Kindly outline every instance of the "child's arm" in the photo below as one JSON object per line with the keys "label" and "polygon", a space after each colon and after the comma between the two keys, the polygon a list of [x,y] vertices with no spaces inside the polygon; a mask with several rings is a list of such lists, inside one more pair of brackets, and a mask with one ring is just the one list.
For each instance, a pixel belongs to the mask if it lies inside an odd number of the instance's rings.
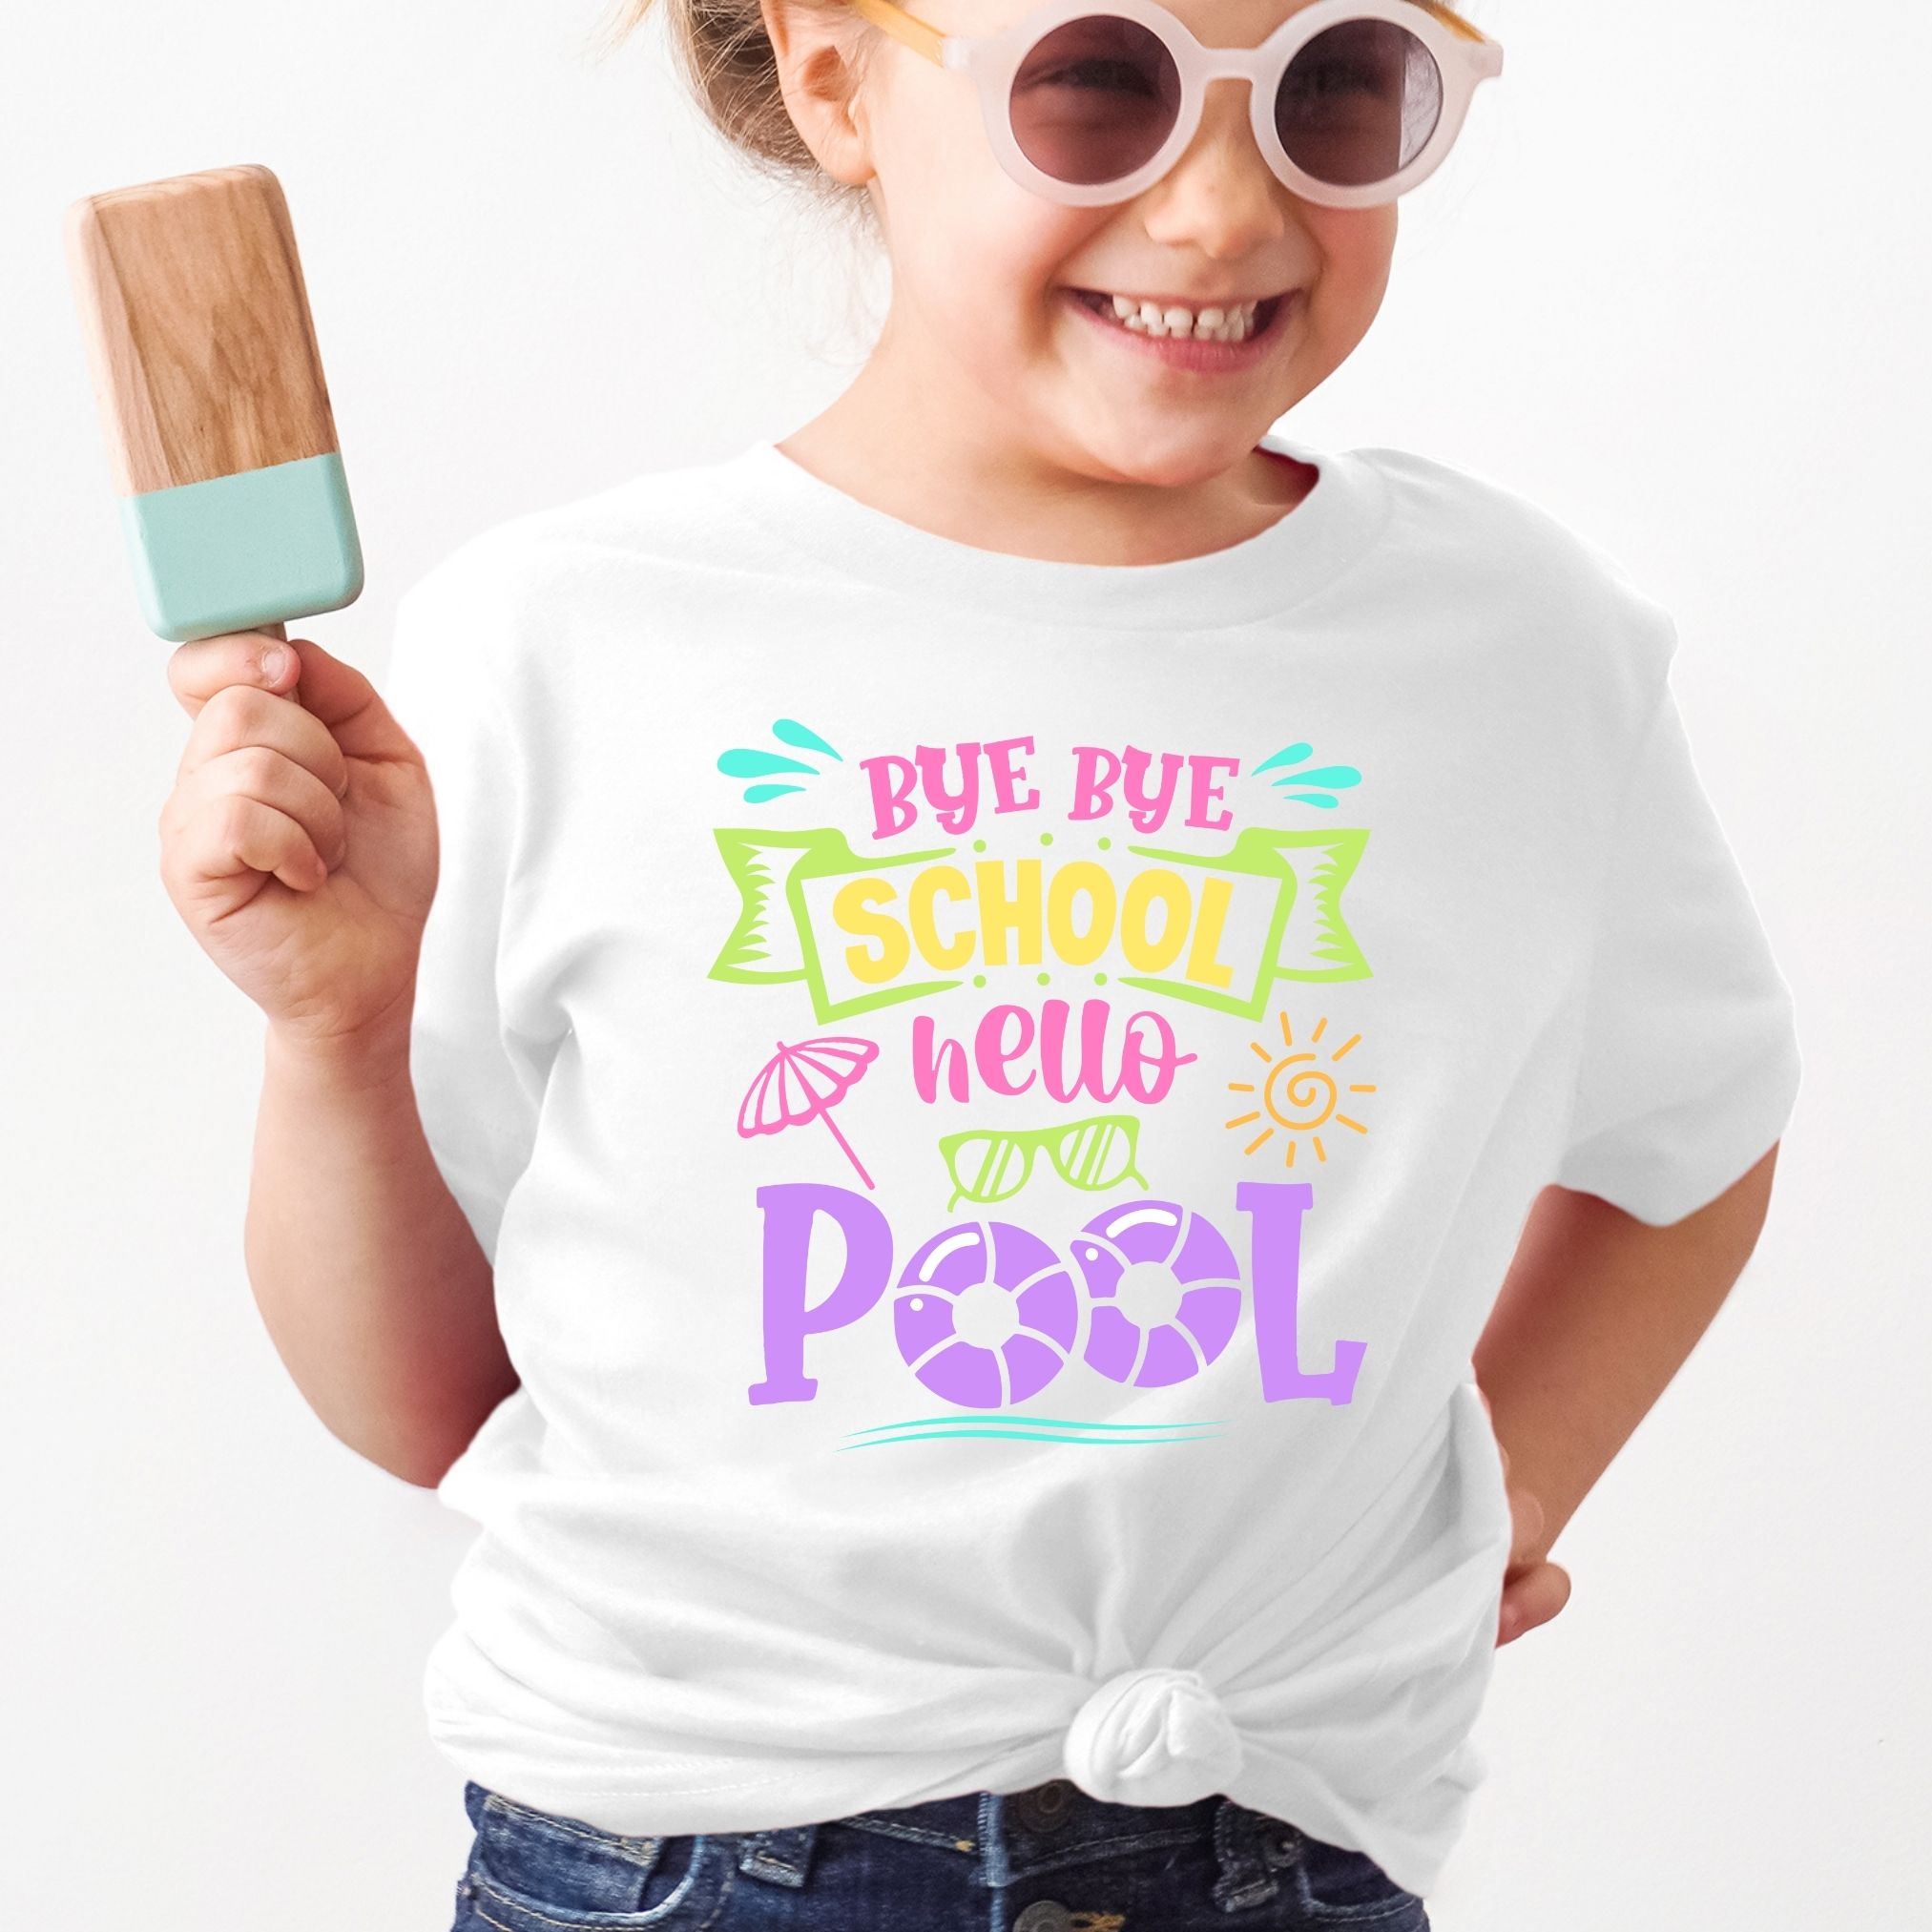
{"label": "child's arm", "polygon": [[1778,1149],[1776,1143],[1740,1179],[1701,1208],[1666,1226],[1652,1225],[1591,1195],[1551,1185],[1538,1197],[1473,1361],[1506,1463],[1509,1487],[1534,1498],[1542,1515],[1519,1506],[1519,1536],[1506,1579],[1501,1642],[1554,1616],[1568,1595],[1568,1580],[1546,1562],[1552,1543],[1610,1463],[1660,1396],[1721,1306],[1754,1250],[1765,1217]]}
{"label": "child's arm", "polygon": [[[196,722],[160,821],[162,879],[198,943],[267,1016],[267,1054],[243,1248],[256,1299],[285,1365],[324,1424],[349,1446],[405,1480],[434,1485],[490,1409],[518,1384],[495,1319],[492,1263],[426,1139],[426,1119],[439,1121],[459,1186],[469,1186],[486,1233],[494,1233],[485,1205],[509,1185],[495,1168],[498,1118],[515,1110],[490,1087],[453,1082],[451,1066],[486,1067],[493,1034],[465,989],[490,977],[490,948],[470,939],[461,916],[479,872],[476,795],[465,688],[439,663],[411,671],[418,710],[434,711],[423,683],[445,679],[442,773],[464,806],[443,841],[424,757],[364,674],[311,642],[243,632],[180,645],[168,662],[171,687]],[[429,1076],[434,1115],[415,1088]],[[451,1125],[466,1111],[479,1125]]]}
{"label": "child's arm", "polygon": [[256,1300],[284,1364],[319,1418],[346,1445],[405,1481],[433,1487],[493,1407],[519,1383],[496,1321],[491,1266],[430,1153],[410,1081],[407,1003],[371,1037],[323,1047],[269,1029],[245,1234],[247,1266]]}

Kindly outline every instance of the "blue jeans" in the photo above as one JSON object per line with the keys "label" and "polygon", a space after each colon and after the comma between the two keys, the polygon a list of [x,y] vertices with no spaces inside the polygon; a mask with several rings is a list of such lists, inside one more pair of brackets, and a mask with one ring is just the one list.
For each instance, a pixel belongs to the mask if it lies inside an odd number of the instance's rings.
{"label": "blue jeans", "polygon": [[680,1836],[621,1836],[515,1803],[471,1781],[463,1795],[476,1835],[457,1896],[453,1932],[1239,1932],[1239,1928],[1427,1932],[1425,1906],[1362,1854],[1334,1846],[1218,1795],[1177,1807],[1138,1807],[1097,1801],[1062,1777],[1001,1796],[984,1791],[782,1829]]}

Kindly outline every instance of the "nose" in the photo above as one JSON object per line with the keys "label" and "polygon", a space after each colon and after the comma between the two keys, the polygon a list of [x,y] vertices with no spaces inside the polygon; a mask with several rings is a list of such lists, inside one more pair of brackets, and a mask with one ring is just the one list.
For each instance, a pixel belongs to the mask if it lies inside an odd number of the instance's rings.
{"label": "nose", "polygon": [[1197,1672],[1152,1666],[1117,1673],[1093,1691],[1073,1717],[1064,1744],[1066,1773],[1089,1795],[1109,1802],[1147,1805],[1183,1805],[1223,1791],[1240,1770],[1244,1753],[1240,1738],[1220,1700]]}
{"label": "nose", "polygon": [[1212,257],[1235,256],[1284,231],[1283,201],[1289,195],[1257,147],[1249,118],[1249,90],[1245,80],[1219,78],[1208,84],[1200,123],[1190,144],[1165,176],[1147,191],[1145,224],[1152,239],[1193,242]]}

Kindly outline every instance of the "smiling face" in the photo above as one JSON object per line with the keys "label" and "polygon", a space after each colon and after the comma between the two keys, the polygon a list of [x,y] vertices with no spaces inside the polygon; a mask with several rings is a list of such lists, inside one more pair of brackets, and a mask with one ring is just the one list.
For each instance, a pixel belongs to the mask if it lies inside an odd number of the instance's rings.
{"label": "smiling face", "polygon": [[[799,130],[828,173],[869,191],[891,256],[893,299],[880,341],[861,381],[870,411],[887,411],[902,433],[975,448],[989,465],[1171,487],[1205,482],[1237,466],[1266,429],[1337,368],[1368,331],[1386,287],[1397,225],[1396,206],[1335,210],[1298,197],[1276,177],[1255,142],[1245,81],[1210,82],[1198,129],[1173,169],[1131,200],[1095,207],[1066,206],[1034,194],[1005,172],[987,135],[976,88],[846,10],[764,0],[786,97]],[[1307,0],[1168,0],[1174,12],[1207,45],[1257,45]],[[1255,332],[1241,343],[1187,340],[1125,325],[1123,311],[1153,320],[1172,306],[1221,309],[1224,334],[1239,307],[1260,301]],[[912,0],[911,11],[945,33],[993,33],[1030,10],[1030,0]]]}

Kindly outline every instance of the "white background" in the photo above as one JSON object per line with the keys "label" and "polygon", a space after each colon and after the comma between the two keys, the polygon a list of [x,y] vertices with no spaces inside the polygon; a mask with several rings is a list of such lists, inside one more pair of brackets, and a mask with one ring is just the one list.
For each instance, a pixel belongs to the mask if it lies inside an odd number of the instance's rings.
{"label": "white background", "polygon": [[[301,1403],[253,1309],[239,1247],[262,1026],[177,922],[156,877],[156,821],[188,729],[134,601],[61,255],[61,213],[80,194],[240,160],[273,166],[292,205],[370,570],[360,604],[300,629],[378,671],[396,594],[462,538],[504,516],[788,431],[838,394],[861,361],[884,280],[729,157],[683,101],[656,28],[602,67],[587,52],[595,0],[174,0],[15,11],[0,53],[0,578],[5,590],[3,1005],[0,1665],[0,1920],[22,1928],[427,1932],[446,1925],[468,1838],[457,1773],[425,1741],[417,1684],[469,1525],[341,1448]],[[1479,1736],[1494,1770],[1431,1911],[1440,1932],[1768,1932],[1927,1923],[1927,73],[1932,12],[1899,0],[1844,9],[1474,1],[1509,57],[1447,167],[1410,200],[1387,305],[1362,349],[1282,426],[1319,447],[1409,447],[1506,483],[1612,551],[1681,621],[1675,681],[1703,773],[1797,997],[1807,1073],[1760,1250],[1712,1332],[1558,1545],[1576,1592],[1561,1618],[1506,1651]]]}

